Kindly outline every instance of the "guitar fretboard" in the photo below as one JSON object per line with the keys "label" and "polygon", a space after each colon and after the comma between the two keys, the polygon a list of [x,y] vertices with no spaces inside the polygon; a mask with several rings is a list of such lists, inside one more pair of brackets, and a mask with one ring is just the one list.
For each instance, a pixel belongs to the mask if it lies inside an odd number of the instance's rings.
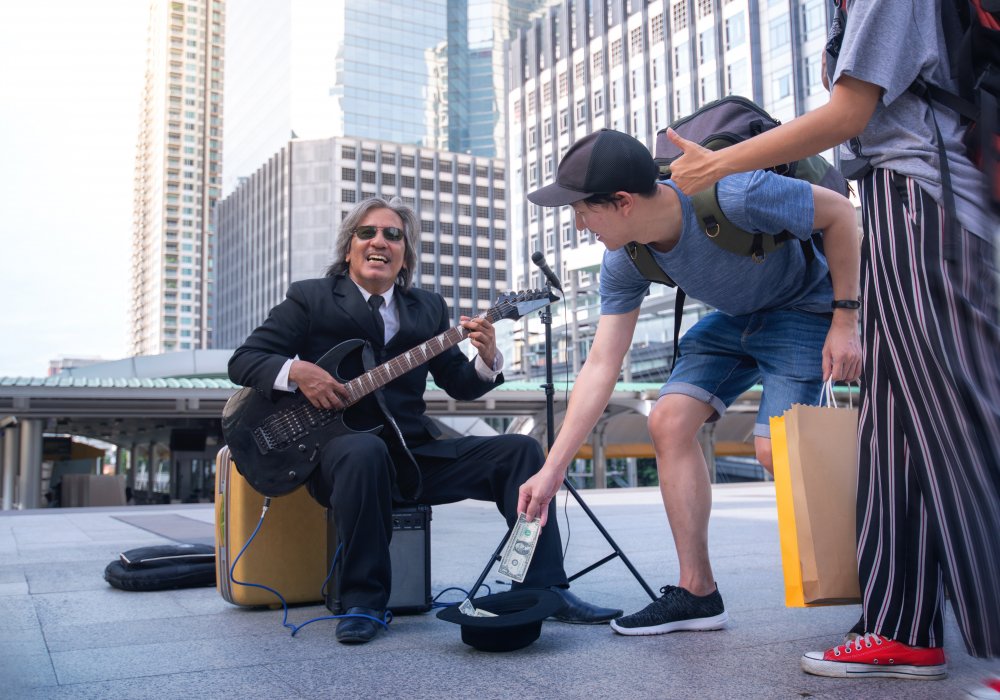
{"label": "guitar fretboard", "polygon": [[413,348],[385,363],[349,381],[345,385],[349,395],[348,405],[352,405],[364,397],[409,371],[419,366],[464,340],[469,333],[463,326],[457,326]]}

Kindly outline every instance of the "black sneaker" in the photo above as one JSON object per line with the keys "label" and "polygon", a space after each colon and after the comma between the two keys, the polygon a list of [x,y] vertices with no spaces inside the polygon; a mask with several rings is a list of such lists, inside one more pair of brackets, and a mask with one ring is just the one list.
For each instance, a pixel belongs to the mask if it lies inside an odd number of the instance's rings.
{"label": "black sneaker", "polygon": [[672,586],[665,586],[659,590],[662,595],[639,612],[613,620],[610,625],[615,632],[624,635],[655,635],[678,631],[702,631],[723,629],[729,619],[718,589],[707,596],[695,596],[683,588]]}

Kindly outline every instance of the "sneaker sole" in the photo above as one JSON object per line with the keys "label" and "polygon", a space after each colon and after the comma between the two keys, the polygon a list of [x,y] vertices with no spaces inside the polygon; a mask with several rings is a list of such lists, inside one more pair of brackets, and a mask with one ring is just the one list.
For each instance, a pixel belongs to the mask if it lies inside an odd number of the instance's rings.
{"label": "sneaker sole", "polygon": [[846,678],[874,677],[919,680],[941,680],[947,676],[946,665],[922,666],[905,665],[887,666],[881,666],[870,664],[830,661],[820,658],[814,658],[806,654],[801,657],[801,669],[809,674],[828,677]]}
{"label": "sneaker sole", "polygon": [[616,620],[611,621],[610,626],[617,633],[628,636],[638,636],[657,635],[681,631],[709,631],[723,629],[728,621],[728,615],[726,611],[719,615],[711,617],[682,620],[653,626],[631,628],[618,625]]}

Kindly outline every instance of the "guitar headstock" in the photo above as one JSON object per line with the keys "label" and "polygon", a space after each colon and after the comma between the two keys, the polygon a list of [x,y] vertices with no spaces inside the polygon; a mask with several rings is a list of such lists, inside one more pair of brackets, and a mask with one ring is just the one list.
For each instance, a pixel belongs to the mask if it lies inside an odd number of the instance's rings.
{"label": "guitar headstock", "polygon": [[560,299],[548,289],[540,289],[538,290],[527,290],[502,294],[497,299],[494,305],[488,312],[491,322],[502,319],[516,320],[524,316],[540,309]]}

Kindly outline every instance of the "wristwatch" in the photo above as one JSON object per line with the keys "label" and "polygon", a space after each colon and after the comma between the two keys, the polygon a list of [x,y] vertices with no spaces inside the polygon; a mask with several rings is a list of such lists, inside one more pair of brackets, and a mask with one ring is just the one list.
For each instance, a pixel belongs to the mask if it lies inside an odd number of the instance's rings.
{"label": "wristwatch", "polygon": [[860,300],[854,299],[842,299],[840,300],[836,299],[831,302],[831,307],[834,309],[848,309],[855,310],[860,308],[861,304]]}

